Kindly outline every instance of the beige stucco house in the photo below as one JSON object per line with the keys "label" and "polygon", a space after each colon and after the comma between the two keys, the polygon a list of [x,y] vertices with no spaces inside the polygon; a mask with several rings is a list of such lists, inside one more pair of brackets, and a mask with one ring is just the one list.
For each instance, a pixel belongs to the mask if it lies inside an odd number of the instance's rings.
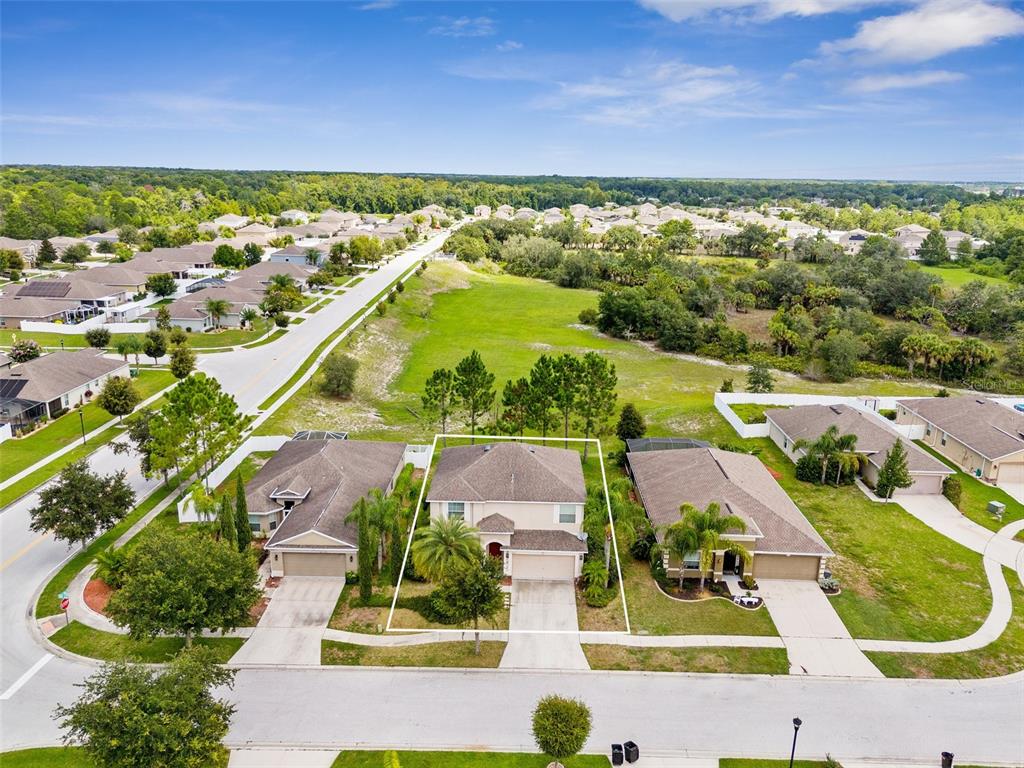
{"label": "beige stucco house", "polygon": [[990,483],[1024,481],[1024,415],[993,400],[975,395],[965,395],[960,397],[908,399],[897,402],[897,423],[916,427],[913,434],[967,472]]}
{"label": "beige stucco house", "polygon": [[587,545],[581,529],[586,492],[579,452],[520,442],[495,443],[448,447],[442,451],[427,496],[431,518],[459,518],[478,530],[481,544],[490,556],[502,559],[505,574],[515,579],[534,580],[572,580],[579,577]]}
{"label": "beige stucco house", "polygon": [[[686,502],[702,510],[712,503],[718,504],[722,515],[735,515],[745,522],[745,529],[726,532],[723,538],[743,545],[753,556],[745,568],[736,556],[723,550],[716,553],[712,569],[714,579],[721,579],[724,573],[752,573],[755,578],[819,580],[832,551],[757,457],[710,448],[686,448],[627,453],[627,466],[636,486],[639,498],[661,541],[665,527],[681,519],[680,508]],[[699,554],[693,551],[681,563],[674,557],[667,558],[666,569],[670,576],[678,577],[679,568],[684,567],[684,577],[699,578]]]}
{"label": "beige stucco house", "polygon": [[291,575],[343,577],[356,568],[358,530],[356,525],[347,519],[357,501],[377,488],[389,494],[404,465],[405,443],[359,440],[329,439],[290,440],[278,450],[246,485],[246,497],[251,529],[269,536],[266,545],[273,576]]}
{"label": "beige stucco house", "polygon": [[879,417],[870,415],[850,406],[841,405],[810,405],[767,410],[765,414],[769,429],[769,436],[794,463],[806,453],[806,449],[795,447],[799,441],[813,442],[834,424],[841,435],[850,434],[857,436],[855,451],[865,458],[861,468],[861,475],[865,483],[873,488],[877,485],[878,475],[888,453],[897,441],[902,442],[907,454],[907,467],[913,482],[909,488],[895,490],[894,496],[913,494],[941,494],[944,478],[955,473],[952,469],[901,435]]}

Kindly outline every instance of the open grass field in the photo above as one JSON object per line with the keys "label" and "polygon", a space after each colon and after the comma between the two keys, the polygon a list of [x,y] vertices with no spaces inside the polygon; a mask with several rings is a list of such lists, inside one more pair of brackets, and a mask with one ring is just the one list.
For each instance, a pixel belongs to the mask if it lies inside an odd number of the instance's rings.
{"label": "open grass field", "polygon": [[[110,661],[131,661],[149,663],[161,663],[173,658],[184,646],[184,639],[177,637],[160,637],[149,640],[134,640],[125,635],[103,632],[74,621],[62,628],[48,639],[68,651],[91,658]],[[230,637],[198,638],[193,643],[212,649],[217,663],[226,663],[243,644],[243,639]]]}
{"label": "open grass field", "polygon": [[[22,438],[11,439],[0,444],[0,480],[5,480],[67,445],[82,441],[82,419],[84,419],[84,431],[89,433],[115,418],[93,401],[81,407],[81,419],[77,410],[72,410]],[[173,384],[176,380],[168,370],[141,370],[134,382],[137,390],[143,400]],[[99,446],[98,438],[93,438],[91,451]]]}
{"label": "open grass field", "polygon": [[617,645],[585,644],[583,650],[592,669],[669,672],[752,674],[768,674],[787,675],[790,668],[786,648],[636,648]]}
{"label": "open grass field", "polygon": [[0,753],[0,765],[4,768],[98,768],[95,762],[91,760],[83,749],[79,747],[48,747],[22,750]]}
{"label": "open grass field", "polygon": [[[333,768],[381,768],[398,765],[402,768],[545,768],[551,760],[540,754],[484,752],[429,752],[401,751],[393,752],[352,750],[340,753],[333,764]],[[593,755],[580,755],[561,761],[565,768],[606,768],[609,764],[608,757]]]}
{"label": "open grass field", "polygon": [[497,668],[505,648],[505,642],[482,641],[480,655],[475,655],[475,645],[473,641],[457,641],[394,647],[374,647],[323,640],[321,663],[327,665],[347,665],[401,667],[438,667]]}
{"label": "open grass field", "polygon": [[930,274],[940,277],[947,286],[953,288],[959,288],[970,282],[978,280],[989,284],[1008,285],[1008,281],[1002,277],[992,277],[974,273],[963,267],[942,267],[921,265],[919,269]]}

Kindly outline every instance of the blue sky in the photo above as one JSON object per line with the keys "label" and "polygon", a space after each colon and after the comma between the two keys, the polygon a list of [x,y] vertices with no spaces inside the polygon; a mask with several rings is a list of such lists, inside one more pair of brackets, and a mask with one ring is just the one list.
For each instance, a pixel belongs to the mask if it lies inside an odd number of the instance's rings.
{"label": "blue sky", "polygon": [[640,0],[636,2],[363,2],[348,3],[2,2],[2,162],[408,172],[748,177],[797,177],[980,180],[1024,179],[1024,5],[996,0],[761,0]]}

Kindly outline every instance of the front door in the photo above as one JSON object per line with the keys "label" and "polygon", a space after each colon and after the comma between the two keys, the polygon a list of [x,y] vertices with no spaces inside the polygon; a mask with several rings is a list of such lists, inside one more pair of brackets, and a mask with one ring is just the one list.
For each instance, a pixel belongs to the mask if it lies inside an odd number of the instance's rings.
{"label": "front door", "polygon": [[723,573],[728,574],[736,572],[737,560],[736,555],[732,552],[726,551],[723,558]]}
{"label": "front door", "polygon": [[502,545],[498,542],[491,542],[488,546],[488,555],[494,558],[498,558],[502,557]]}

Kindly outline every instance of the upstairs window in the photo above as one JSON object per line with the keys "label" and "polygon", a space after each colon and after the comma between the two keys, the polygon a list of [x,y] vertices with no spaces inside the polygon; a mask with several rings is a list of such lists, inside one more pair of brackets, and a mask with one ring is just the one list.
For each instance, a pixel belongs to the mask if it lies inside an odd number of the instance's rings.
{"label": "upstairs window", "polygon": [[465,515],[465,502],[447,502],[447,517],[451,519],[464,519]]}
{"label": "upstairs window", "polygon": [[573,524],[577,522],[577,518],[576,505],[564,505],[558,505],[558,523],[564,523]]}

